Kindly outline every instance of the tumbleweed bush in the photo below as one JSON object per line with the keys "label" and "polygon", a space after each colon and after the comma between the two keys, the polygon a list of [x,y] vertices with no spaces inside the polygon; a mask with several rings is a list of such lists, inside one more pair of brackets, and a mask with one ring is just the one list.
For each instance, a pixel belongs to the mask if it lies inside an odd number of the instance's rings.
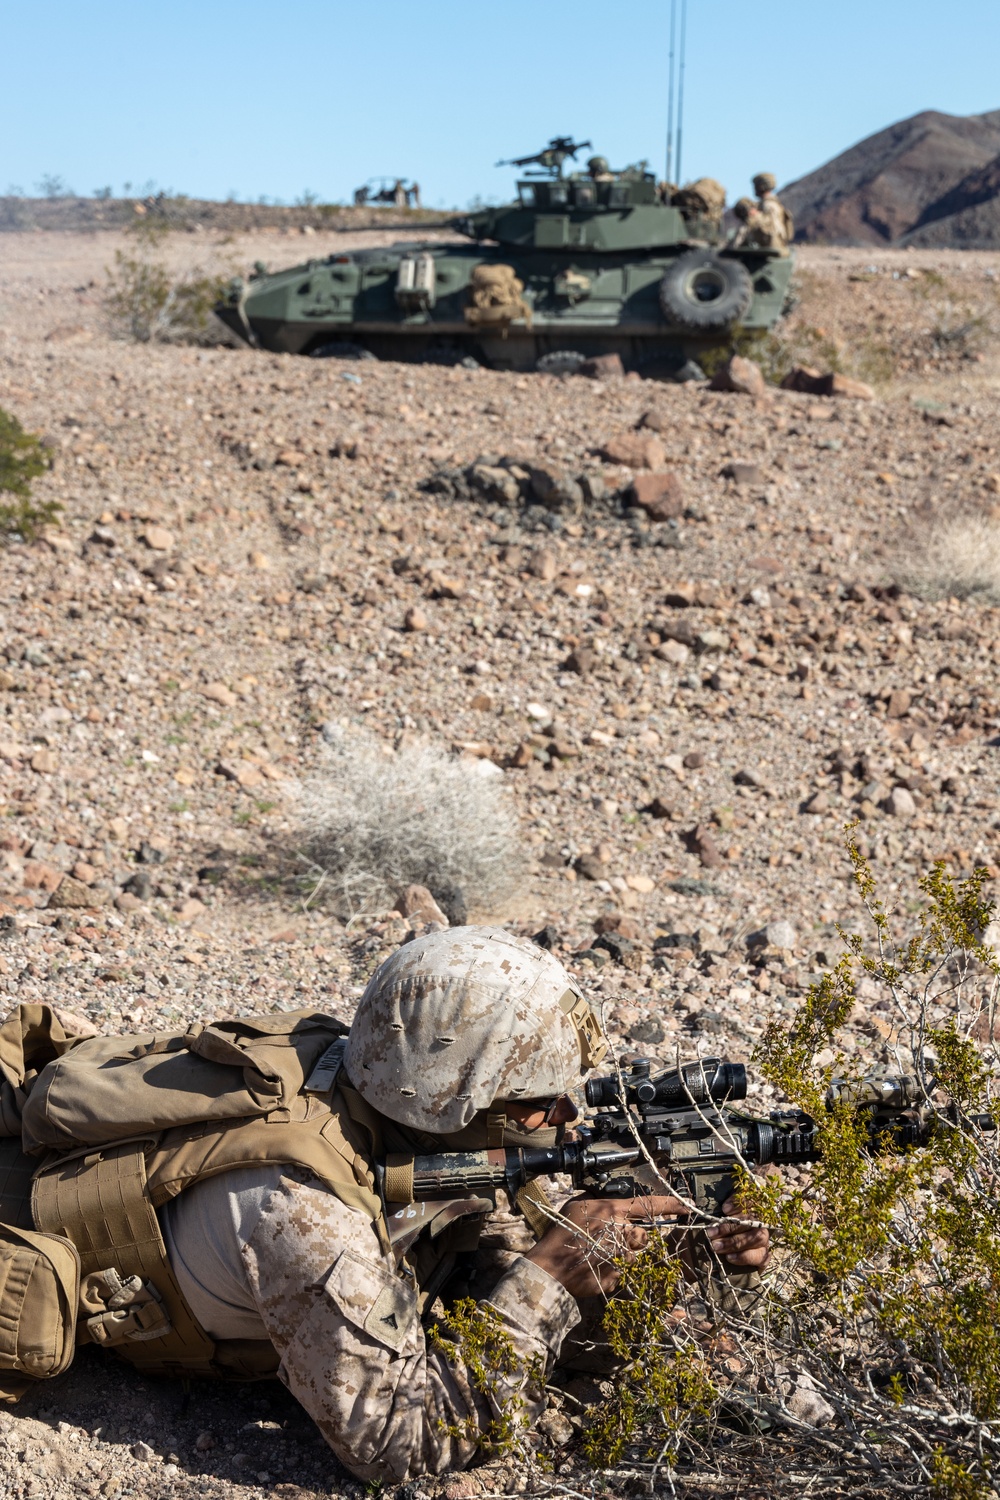
{"label": "tumbleweed bush", "polygon": [[410,884],[424,885],[438,897],[459,890],[469,908],[496,910],[515,890],[525,871],[516,814],[499,777],[483,777],[476,764],[460,760],[427,743],[402,746],[395,754],[372,733],[333,730],[320,767],[301,789],[300,814],[303,849],[318,880],[334,892],[349,912],[385,908]]}
{"label": "tumbleweed bush", "polygon": [[900,558],[896,570],[898,581],[911,592],[921,597],[936,599],[949,597],[978,599],[985,604],[1000,604],[1000,520],[988,515],[958,514],[932,523],[923,534],[916,534]]}

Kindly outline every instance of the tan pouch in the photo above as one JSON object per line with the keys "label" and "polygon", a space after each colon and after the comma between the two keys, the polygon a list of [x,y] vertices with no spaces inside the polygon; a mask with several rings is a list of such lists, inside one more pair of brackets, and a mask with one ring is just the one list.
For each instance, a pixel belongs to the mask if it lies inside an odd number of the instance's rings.
{"label": "tan pouch", "polygon": [[31,1088],[40,1071],[50,1062],[63,1055],[82,1040],[94,1036],[96,1029],[86,1017],[50,1005],[21,1003],[6,1018],[0,1029],[0,1136],[20,1139],[22,1111]]}
{"label": "tan pouch", "polygon": [[22,1229],[0,1223],[0,1398],[15,1399],[33,1381],[62,1374],[72,1362],[75,1346],[76,1316],[80,1283],[80,1258],[71,1242],[61,1236]]}
{"label": "tan pouch", "polygon": [[23,1149],[29,1153],[111,1143],[190,1125],[257,1117],[292,1109],[312,1071],[348,1027],[332,1017],[317,1012],[303,1011],[219,1021],[207,1027],[197,1023],[183,1033],[153,1033],[124,1037],[99,1036],[83,1041],[39,1071],[24,1106],[21,1120]]}

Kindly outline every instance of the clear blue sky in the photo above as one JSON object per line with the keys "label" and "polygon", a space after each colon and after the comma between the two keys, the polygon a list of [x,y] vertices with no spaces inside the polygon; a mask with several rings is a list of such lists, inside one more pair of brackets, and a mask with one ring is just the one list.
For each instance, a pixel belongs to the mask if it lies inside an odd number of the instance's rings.
{"label": "clear blue sky", "polygon": [[[294,199],[307,188],[326,200],[346,200],[355,186],[376,173],[417,178],[430,205],[465,205],[473,196],[506,197],[515,174],[493,166],[498,158],[535,151],[556,133],[576,132],[619,166],[646,155],[662,173],[665,144],[668,0],[507,1],[479,4],[446,0],[326,0],[277,5],[254,0],[34,0],[14,0],[5,7],[3,85],[0,91],[0,193],[11,183],[32,191],[44,174],[57,174],[79,192],[150,182],[194,196]],[[885,124],[928,107],[962,115],[1000,108],[1000,0],[774,0],[756,7],[743,0],[689,0],[684,176],[719,176],[735,199],[755,170],[771,169],[786,183]]]}

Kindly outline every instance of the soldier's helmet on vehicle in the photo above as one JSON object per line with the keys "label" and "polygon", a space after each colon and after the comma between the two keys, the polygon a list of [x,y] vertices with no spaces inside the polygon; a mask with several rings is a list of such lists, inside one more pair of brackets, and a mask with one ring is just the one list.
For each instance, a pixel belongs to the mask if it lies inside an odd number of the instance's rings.
{"label": "soldier's helmet on vehicle", "polygon": [[609,159],[601,155],[594,155],[586,162],[587,172],[594,181],[602,181],[611,180],[612,174]]}
{"label": "soldier's helmet on vehicle", "polygon": [[777,182],[775,175],[769,172],[763,172],[755,175],[752,180],[752,184],[755,192],[759,195],[776,190]]}
{"label": "soldier's helmet on vehicle", "polygon": [[549,1100],[576,1087],[607,1050],[598,1018],[566,970],[551,954],[502,928],[470,926],[425,935],[402,946],[375,971],[362,997],[349,1034],[344,1065],[361,1098],[381,1114],[409,1128],[441,1135],[461,1131],[498,1101]]}

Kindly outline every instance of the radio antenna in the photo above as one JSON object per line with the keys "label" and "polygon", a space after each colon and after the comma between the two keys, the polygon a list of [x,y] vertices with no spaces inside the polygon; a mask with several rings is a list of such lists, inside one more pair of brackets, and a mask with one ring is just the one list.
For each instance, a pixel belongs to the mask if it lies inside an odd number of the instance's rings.
{"label": "radio antenna", "polygon": [[687,0],[680,0],[681,9],[677,109],[677,149],[676,156],[678,185],[682,184],[681,170],[683,124],[685,67],[687,16]]}
{"label": "radio antenna", "polygon": [[675,105],[675,57],[676,11],[677,0],[671,0],[670,17],[668,74],[668,108],[666,166],[666,182],[673,182],[674,121]]}

